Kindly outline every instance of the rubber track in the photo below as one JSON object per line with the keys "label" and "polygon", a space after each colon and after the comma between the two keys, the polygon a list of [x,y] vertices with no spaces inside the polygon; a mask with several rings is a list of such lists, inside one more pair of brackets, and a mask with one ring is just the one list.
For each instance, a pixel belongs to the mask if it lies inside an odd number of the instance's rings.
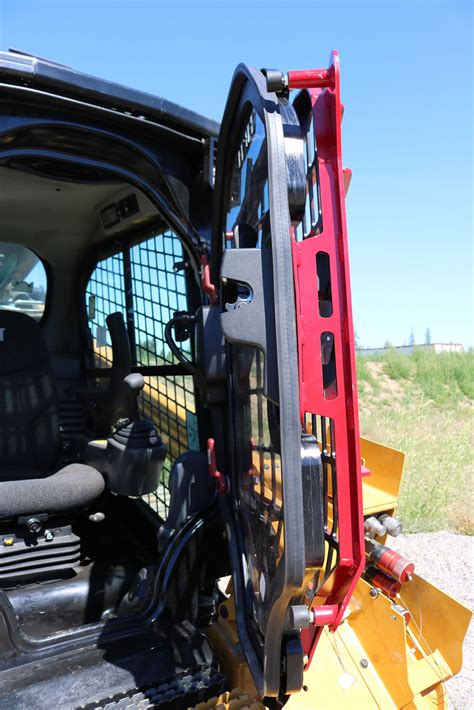
{"label": "rubber track", "polygon": [[140,688],[134,688],[119,694],[81,706],[75,710],[184,710],[217,695],[221,694],[226,690],[227,682],[226,678],[213,668],[205,667],[198,667],[187,671],[167,680],[149,684]]}

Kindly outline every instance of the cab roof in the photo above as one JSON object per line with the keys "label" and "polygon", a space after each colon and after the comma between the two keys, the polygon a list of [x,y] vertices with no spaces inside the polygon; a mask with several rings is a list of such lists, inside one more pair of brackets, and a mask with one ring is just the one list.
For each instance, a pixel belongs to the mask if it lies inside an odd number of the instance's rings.
{"label": "cab roof", "polygon": [[218,122],[152,94],[129,88],[119,84],[81,73],[69,67],[11,48],[8,52],[0,51],[0,86],[5,85],[30,88],[38,91],[51,93],[114,110],[120,113],[145,119],[199,139],[217,138],[220,126]]}

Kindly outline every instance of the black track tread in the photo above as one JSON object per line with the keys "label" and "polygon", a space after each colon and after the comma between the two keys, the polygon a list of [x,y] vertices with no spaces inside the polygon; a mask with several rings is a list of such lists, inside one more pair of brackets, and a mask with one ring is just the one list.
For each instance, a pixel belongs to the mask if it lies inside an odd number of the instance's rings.
{"label": "black track tread", "polygon": [[183,710],[222,693],[227,689],[227,681],[225,677],[212,667],[195,667],[166,680],[148,684],[139,688],[135,687],[121,693],[80,706],[76,710]]}

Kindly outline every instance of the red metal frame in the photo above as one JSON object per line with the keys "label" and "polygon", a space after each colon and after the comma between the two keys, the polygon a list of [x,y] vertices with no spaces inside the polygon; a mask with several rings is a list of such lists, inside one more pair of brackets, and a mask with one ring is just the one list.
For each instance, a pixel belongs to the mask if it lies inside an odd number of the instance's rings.
{"label": "red metal frame", "polygon": [[[289,86],[319,87],[307,89],[311,100],[319,178],[319,196],[322,215],[322,231],[298,242],[292,234],[293,259],[296,294],[300,389],[300,411],[303,428],[306,412],[332,418],[335,427],[337,452],[336,459],[339,561],[332,577],[332,591],[325,601],[325,606],[338,605],[337,613],[328,614],[330,629],[335,630],[342,619],[346,607],[364,566],[365,555],[364,545],[357,391],[345,206],[345,193],[350,173],[342,168],[341,139],[341,125],[343,110],[340,98],[339,57],[333,51],[330,69],[288,73]],[[321,336],[322,332],[331,332],[334,337],[337,395],[332,399],[324,399],[321,354]],[[316,256],[319,251],[329,255],[333,311],[330,317],[321,317],[318,307],[318,282],[316,268]],[[321,628],[312,628],[302,633],[303,646],[311,660]],[[322,610],[317,613],[323,619]]]}

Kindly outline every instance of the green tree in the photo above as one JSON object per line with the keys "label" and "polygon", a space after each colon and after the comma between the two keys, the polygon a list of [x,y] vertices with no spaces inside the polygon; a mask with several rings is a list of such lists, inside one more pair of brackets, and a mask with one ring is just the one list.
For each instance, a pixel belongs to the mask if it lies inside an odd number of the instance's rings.
{"label": "green tree", "polygon": [[428,327],[427,327],[425,335],[425,345],[431,345],[432,341],[430,328]]}
{"label": "green tree", "polygon": [[157,342],[153,337],[148,337],[139,343],[137,350],[137,364],[147,366],[152,366],[157,364]]}

